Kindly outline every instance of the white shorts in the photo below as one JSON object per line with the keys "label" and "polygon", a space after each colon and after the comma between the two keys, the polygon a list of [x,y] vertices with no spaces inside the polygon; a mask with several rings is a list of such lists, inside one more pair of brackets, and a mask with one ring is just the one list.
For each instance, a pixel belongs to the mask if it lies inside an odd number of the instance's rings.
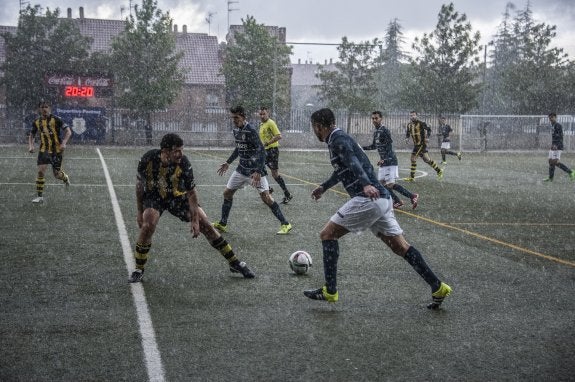
{"label": "white shorts", "polygon": [[369,229],[375,234],[380,233],[386,236],[394,236],[401,235],[403,232],[394,215],[392,199],[380,198],[374,201],[366,197],[354,197],[345,203],[329,220],[345,228],[351,232],[360,232]]}
{"label": "white shorts", "polygon": [[561,150],[550,150],[548,156],[549,159],[556,160],[560,160],[561,154]]}
{"label": "white shorts", "polygon": [[442,142],[441,145],[441,149],[445,149],[447,150],[451,149],[450,142]]}
{"label": "white shorts", "polygon": [[395,183],[395,180],[399,178],[398,167],[399,166],[381,166],[383,167],[379,167],[378,174],[378,179],[381,183],[382,180],[385,184],[390,183]]}
{"label": "white shorts", "polygon": [[[247,184],[251,186],[252,178],[242,174],[234,170],[234,171],[228,180],[226,187],[231,190],[236,190],[244,188]],[[260,185],[257,189],[259,193],[261,193],[267,190],[269,191],[269,184],[266,177],[262,175]]]}

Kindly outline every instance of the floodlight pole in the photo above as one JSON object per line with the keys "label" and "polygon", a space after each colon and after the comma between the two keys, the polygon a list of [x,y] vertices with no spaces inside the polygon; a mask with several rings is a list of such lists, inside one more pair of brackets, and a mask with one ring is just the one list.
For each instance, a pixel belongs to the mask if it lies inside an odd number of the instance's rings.
{"label": "floodlight pole", "polygon": [[227,29],[229,34],[230,20],[230,14],[232,11],[236,11],[240,9],[238,8],[231,8],[231,5],[239,3],[239,1],[227,0],[227,5],[228,9],[227,16]]}

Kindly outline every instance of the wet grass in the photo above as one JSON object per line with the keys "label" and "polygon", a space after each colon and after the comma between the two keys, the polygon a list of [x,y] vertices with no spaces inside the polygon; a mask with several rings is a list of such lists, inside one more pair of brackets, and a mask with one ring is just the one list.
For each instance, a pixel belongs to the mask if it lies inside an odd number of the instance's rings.
{"label": "wet grass", "polygon": [[[258,276],[250,281],[230,274],[222,257],[202,238],[192,239],[187,226],[166,213],[155,235],[144,287],[167,380],[243,381],[502,380],[569,380],[575,371],[572,356],[575,346],[575,300],[572,296],[575,284],[575,185],[559,169],[552,184],[540,182],[547,174],[546,153],[469,153],[460,162],[449,156],[444,181],[436,181],[431,168],[421,162],[417,168],[429,174],[403,186],[420,194],[420,207],[411,211],[408,201],[397,217],[409,241],[420,250],[436,273],[455,288],[441,312],[425,310],[430,291],[409,266],[368,233],[342,238],[339,269],[340,303],[329,305],[305,299],[301,290],[322,285],[323,271],[318,231],[346,199],[338,187],[317,202],[310,199],[311,190],[332,173],[325,152],[281,151],[281,170],[295,199],[281,209],[295,228],[289,236],[276,236],[280,224],[251,188],[237,192],[225,237]],[[29,203],[34,195],[35,159],[19,147],[3,147],[0,156],[1,259],[0,278],[0,380],[142,380],[147,378],[144,357],[120,242],[99,157],[93,147],[69,147],[64,164],[73,181],[68,191],[49,175],[44,206]],[[133,248],[137,233],[134,195],[135,165],[146,149],[102,148]],[[218,220],[226,177],[217,177],[216,170],[230,152],[186,150],[194,167],[201,203],[212,220]],[[308,275],[297,277],[290,272],[286,259],[297,249],[308,250],[315,263]],[[407,175],[408,153],[399,153],[401,177]],[[575,167],[575,155],[563,153],[564,162]],[[277,199],[282,199],[277,184],[270,178]]]}

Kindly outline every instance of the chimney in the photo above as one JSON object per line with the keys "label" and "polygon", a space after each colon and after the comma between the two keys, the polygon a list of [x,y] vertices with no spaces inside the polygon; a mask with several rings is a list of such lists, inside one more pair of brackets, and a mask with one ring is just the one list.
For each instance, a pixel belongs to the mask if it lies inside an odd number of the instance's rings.
{"label": "chimney", "polygon": [[174,32],[178,33],[176,32],[178,32],[178,25],[176,24],[174,24]]}
{"label": "chimney", "polygon": [[187,26],[185,23],[182,27],[182,31],[185,35],[187,32]]}
{"label": "chimney", "polygon": [[325,65],[327,65],[328,62],[327,59],[325,59],[324,64]]}
{"label": "chimney", "polygon": [[332,58],[330,58],[329,63],[331,66],[332,62]]}
{"label": "chimney", "polygon": [[298,64],[301,64],[301,58],[298,58]]}
{"label": "chimney", "polygon": [[84,17],[84,9],[83,7],[79,7],[79,15],[80,19],[83,19]]}
{"label": "chimney", "polygon": [[67,8],[67,16],[68,18],[72,18],[72,10],[71,8]]}

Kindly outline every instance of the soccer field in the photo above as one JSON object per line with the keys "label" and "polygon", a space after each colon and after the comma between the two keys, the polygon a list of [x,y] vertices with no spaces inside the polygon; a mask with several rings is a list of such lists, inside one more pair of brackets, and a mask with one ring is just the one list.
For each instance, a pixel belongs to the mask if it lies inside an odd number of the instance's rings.
{"label": "soccer field", "polygon": [[[465,153],[461,162],[448,156],[444,179],[438,182],[432,169],[419,160],[417,181],[402,185],[421,196],[418,208],[412,211],[408,202],[396,215],[408,241],[420,250],[436,274],[454,288],[439,312],[425,309],[431,295],[427,285],[405,262],[369,233],[347,235],[340,241],[339,284],[340,302],[332,304],[306,299],[301,291],[323,285],[323,271],[319,230],[347,197],[338,185],[317,202],[310,198],[311,191],[331,174],[327,151],[281,151],[280,170],[295,198],[281,209],[294,228],[288,236],[274,235],[280,225],[252,188],[237,191],[225,236],[239,256],[257,273],[252,280],[230,273],[224,260],[203,237],[192,239],[188,226],[166,212],[156,230],[143,284],[127,284],[137,230],[135,202],[135,173],[137,162],[147,148],[69,146],[63,164],[73,183],[68,190],[48,173],[44,205],[33,205],[30,200],[35,196],[36,154],[28,154],[24,146],[2,146],[0,153],[1,260],[0,277],[0,381],[510,381],[570,381],[575,374],[575,184],[558,168],[553,184],[541,182],[547,175],[547,153]],[[231,151],[186,149],[198,184],[200,203],[212,221],[219,220],[223,190],[229,174],[219,177],[215,172]],[[315,263],[307,275],[297,277],[288,269],[288,255],[300,248],[309,252]],[[398,153],[401,177],[408,175],[409,154]],[[563,153],[561,161],[575,168],[575,154]],[[280,200],[279,186],[268,176]],[[440,159],[439,153],[431,152],[432,159]]]}

